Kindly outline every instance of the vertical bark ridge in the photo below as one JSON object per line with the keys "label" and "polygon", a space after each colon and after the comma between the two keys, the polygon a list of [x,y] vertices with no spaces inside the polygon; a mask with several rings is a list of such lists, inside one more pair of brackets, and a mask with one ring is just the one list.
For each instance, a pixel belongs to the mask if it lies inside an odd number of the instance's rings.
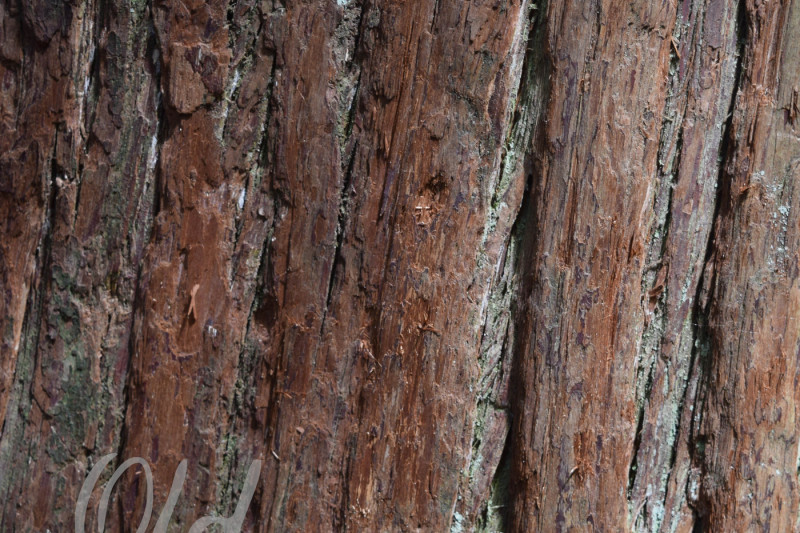
{"label": "vertical bark ridge", "polygon": [[[638,356],[637,402],[641,408],[629,485],[630,521],[638,530],[658,531],[666,519],[671,531],[692,515],[685,503],[670,505],[668,517],[665,506],[668,483],[673,473],[679,434],[683,424],[682,410],[686,404],[686,393],[697,331],[697,300],[719,191],[720,158],[728,117],[736,90],[738,41],[738,2],[686,3],[679,5],[679,18],[672,37],[673,41],[670,87],[661,133],[661,149],[659,153],[658,187],[654,195],[652,232],[642,290],[645,324]],[[677,468],[677,476],[687,477],[687,469],[684,463]]]}
{"label": "vertical bark ridge", "polygon": [[[643,326],[641,283],[651,229],[652,176],[656,176],[661,120],[666,99],[672,35],[677,13],[672,7],[635,3],[623,11],[606,2],[595,2],[589,12],[581,5],[562,2],[548,5],[545,45],[553,82],[541,135],[531,149],[532,188],[519,265],[520,286],[517,313],[513,401],[514,422],[511,450],[511,530],[583,527],[628,523],[626,492],[636,433],[635,370],[634,364]],[[649,68],[642,68],[639,59],[648,58]]]}
{"label": "vertical bark ridge", "polygon": [[[32,285],[39,293],[28,300],[39,308],[26,316],[37,323],[24,327],[23,353],[3,351],[3,361],[18,364],[14,378],[14,391],[4,424],[0,471],[11,473],[3,478],[3,492],[8,495],[2,513],[2,529],[67,529],[72,523],[67,512],[74,504],[90,456],[117,448],[122,428],[119,412],[123,405],[136,274],[152,218],[153,172],[145,163],[152,148],[142,141],[155,134],[155,100],[152,88],[153,67],[146,53],[148,37],[148,10],[145,3],[123,8],[106,4],[29,2],[14,8],[4,3],[6,35],[22,43],[15,115],[17,122],[2,137],[16,140],[19,145],[3,153],[25,152],[20,161],[35,162],[36,170],[15,164],[3,165],[18,191],[35,195],[2,205],[24,210],[25,216],[14,220],[30,222],[21,236],[33,236],[40,253],[27,252],[18,241],[19,263],[32,277],[7,280],[11,295]],[[50,185],[40,188],[29,180],[39,180]],[[22,144],[33,141],[33,152]]]}
{"label": "vertical bark ridge", "polygon": [[732,116],[728,149],[724,165],[724,184],[720,208],[714,232],[714,249],[705,269],[716,273],[711,281],[708,320],[709,353],[708,372],[693,458],[699,470],[694,488],[702,527],[793,529],[798,521],[797,460],[798,424],[793,406],[798,402],[796,354],[800,346],[796,324],[797,280],[796,227],[788,218],[798,208],[794,185],[799,175],[800,139],[789,113],[798,83],[798,49],[796,44],[800,30],[800,8],[797,3],[767,4],[744,3],[742,77]]}

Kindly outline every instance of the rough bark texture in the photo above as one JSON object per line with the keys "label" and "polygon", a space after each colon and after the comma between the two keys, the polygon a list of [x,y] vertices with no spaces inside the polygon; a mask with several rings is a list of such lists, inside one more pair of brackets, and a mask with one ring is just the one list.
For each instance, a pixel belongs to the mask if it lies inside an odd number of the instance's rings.
{"label": "rough bark texture", "polygon": [[[800,2],[789,0],[542,0],[129,0],[0,0],[0,350],[0,531],[71,531],[76,499],[92,463],[109,453],[146,459],[153,470],[156,517],[181,459],[188,459],[188,474],[170,526],[184,532],[202,515],[231,515],[251,461],[264,461],[244,528],[249,531],[788,531],[800,527],[800,384],[800,196],[793,188],[800,178]],[[145,483],[130,470],[116,486],[107,529],[134,532],[144,508]],[[87,527],[96,530],[96,490]]]}

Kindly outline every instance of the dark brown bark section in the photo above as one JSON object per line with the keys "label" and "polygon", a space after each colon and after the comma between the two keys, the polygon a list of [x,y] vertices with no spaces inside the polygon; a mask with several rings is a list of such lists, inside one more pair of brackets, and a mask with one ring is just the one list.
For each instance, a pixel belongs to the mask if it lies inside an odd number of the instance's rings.
{"label": "dark brown bark section", "polygon": [[[156,515],[162,507],[179,461],[189,459],[189,473],[171,523],[180,531],[209,513],[232,514],[246,470],[255,458],[264,464],[245,528],[264,531],[633,529],[637,531],[793,529],[797,522],[797,212],[800,8],[797,3],[732,0],[648,2],[377,0],[282,2],[277,0],[29,1],[0,0],[0,213],[6,230],[0,248],[0,473],[0,530],[71,530],[75,500],[91,462],[108,453],[145,458],[154,470]],[[117,488],[109,529],[135,531],[144,505],[144,484],[131,472]]]}
{"label": "dark brown bark section", "polygon": [[1,144],[3,176],[2,213],[10,238],[3,241],[3,346],[0,402],[3,431],[0,447],[0,488],[4,500],[0,530],[64,530],[71,526],[72,509],[90,457],[116,450],[119,442],[132,328],[133,303],[139,265],[149,233],[153,207],[154,177],[151,163],[156,146],[150,142],[157,132],[157,85],[153,83],[156,67],[152,62],[153,39],[148,30],[146,5],[137,7],[38,1],[2,3],[2,31],[3,128]]}

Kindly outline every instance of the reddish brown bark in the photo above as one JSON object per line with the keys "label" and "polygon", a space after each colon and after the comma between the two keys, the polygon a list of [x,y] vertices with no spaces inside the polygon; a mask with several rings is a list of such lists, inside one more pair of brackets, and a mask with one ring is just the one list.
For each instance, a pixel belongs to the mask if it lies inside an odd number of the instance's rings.
{"label": "reddish brown bark", "polygon": [[[0,251],[0,347],[0,530],[71,530],[78,493],[92,464],[109,453],[146,459],[153,471],[156,518],[164,504],[179,462],[188,459],[187,477],[170,526],[183,532],[203,515],[232,515],[250,463],[262,460],[258,487],[245,519],[246,531],[733,530],[793,530],[798,520],[797,327],[797,212],[800,8],[797,3],[736,0],[649,2],[374,0],[280,2],[276,0],[29,1],[0,1],[0,217],[6,228]],[[119,480],[107,529],[133,531],[144,508],[144,479],[131,471]],[[87,527],[95,528],[100,491],[94,491]]]}
{"label": "reddish brown bark", "polygon": [[710,290],[709,335],[710,349],[701,420],[697,422],[695,458],[704,476],[699,480],[699,498],[705,511],[704,522],[723,529],[792,530],[798,528],[798,428],[798,357],[800,350],[798,307],[800,296],[798,265],[798,211],[800,200],[794,191],[800,177],[800,138],[796,121],[798,88],[800,84],[800,5],[745,3],[743,19],[745,24],[741,79],[732,118],[720,209],[715,230],[713,253],[705,269],[713,274]]}

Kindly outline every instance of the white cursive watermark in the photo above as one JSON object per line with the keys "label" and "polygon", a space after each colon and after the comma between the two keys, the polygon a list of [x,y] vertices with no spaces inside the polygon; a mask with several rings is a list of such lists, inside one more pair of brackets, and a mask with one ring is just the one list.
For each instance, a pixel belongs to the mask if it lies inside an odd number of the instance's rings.
{"label": "white cursive watermark", "polygon": [[[261,460],[255,460],[250,467],[233,515],[227,518],[207,516],[199,519],[189,528],[189,533],[200,533],[213,524],[221,525],[225,533],[237,533],[241,531],[245,516],[259,480],[261,465]],[[145,533],[151,518],[153,503],[153,480],[150,466],[144,459],[136,457],[127,460],[120,465],[114,473],[103,491],[98,509],[98,533],[103,533],[110,498],[114,485],[127,469],[135,465],[140,465],[144,471],[147,485],[146,506],[136,533]],[[101,458],[92,469],[83,484],[76,503],[75,516],[75,533],[85,533],[85,519],[90,497],[104,469],[114,458],[117,454],[110,454]],[[168,524],[182,489],[187,470],[187,462],[184,458],[177,468],[167,500],[152,533],[166,533]]]}

